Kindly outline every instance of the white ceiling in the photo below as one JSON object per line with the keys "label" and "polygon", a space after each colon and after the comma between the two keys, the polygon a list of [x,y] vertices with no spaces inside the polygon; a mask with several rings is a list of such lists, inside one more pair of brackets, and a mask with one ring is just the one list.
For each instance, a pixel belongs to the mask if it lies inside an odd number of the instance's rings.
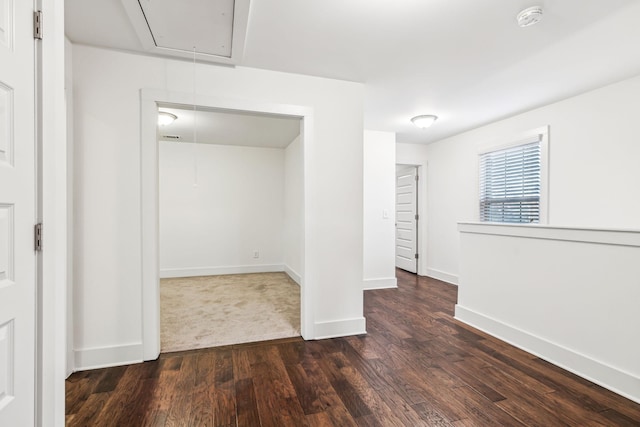
{"label": "white ceiling", "polygon": [[[244,54],[239,65],[361,82],[365,84],[365,128],[397,132],[399,142],[427,143],[597,87],[640,73],[640,27],[637,23],[640,7],[639,0],[386,0],[324,0],[315,2],[295,0],[262,0],[251,2]],[[140,52],[145,52],[119,0],[66,0],[67,35],[72,42]],[[515,18],[520,9],[537,4],[544,6],[544,16],[540,24],[527,28],[517,27]],[[414,128],[408,119],[418,114],[436,114],[440,119],[425,131]]]}
{"label": "white ceiling", "polygon": [[[158,127],[159,140],[168,141],[191,142],[226,145],[261,147],[270,148],[285,148],[300,134],[300,118],[218,110],[205,110],[199,109],[194,111],[193,107],[180,107],[174,106],[160,106],[159,110],[171,113],[178,117],[172,124]],[[171,138],[176,136],[180,138]]]}

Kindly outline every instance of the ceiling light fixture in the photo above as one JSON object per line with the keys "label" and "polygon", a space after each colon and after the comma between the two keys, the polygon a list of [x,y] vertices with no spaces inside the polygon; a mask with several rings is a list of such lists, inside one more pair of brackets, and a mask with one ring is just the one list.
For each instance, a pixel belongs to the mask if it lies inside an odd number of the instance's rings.
{"label": "ceiling light fixture", "polygon": [[436,121],[438,117],[434,115],[420,115],[412,118],[411,121],[414,125],[418,127],[418,128],[425,129],[429,127]]}
{"label": "ceiling light fixture", "polygon": [[165,126],[170,124],[177,119],[177,115],[168,112],[160,111],[158,113],[158,125],[161,126]]}
{"label": "ceiling light fixture", "polygon": [[517,22],[520,27],[527,27],[536,24],[541,21],[542,17],[543,11],[541,6],[534,6],[525,9],[520,12],[517,16]]}

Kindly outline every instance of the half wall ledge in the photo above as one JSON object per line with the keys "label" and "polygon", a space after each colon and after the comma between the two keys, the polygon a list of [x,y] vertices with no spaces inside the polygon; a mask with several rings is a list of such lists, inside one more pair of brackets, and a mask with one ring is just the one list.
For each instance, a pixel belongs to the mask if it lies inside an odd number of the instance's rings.
{"label": "half wall ledge", "polygon": [[460,268],[458,297],[455,318],[639,403],[640,399],[640,341],[636,339],[640,327],[640,230],[562,227],[532,224],[520,225],[488,223],[459,223],[460,239]]}

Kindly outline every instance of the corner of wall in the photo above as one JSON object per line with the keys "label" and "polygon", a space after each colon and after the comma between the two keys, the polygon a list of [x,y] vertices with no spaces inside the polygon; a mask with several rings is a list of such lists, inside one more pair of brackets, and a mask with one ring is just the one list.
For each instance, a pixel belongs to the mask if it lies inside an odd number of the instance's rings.
{"label": "corner of wall", "polygon": [[426,276],[454,285],[458,286],[459,280],[458,275],[453,274],[438,270],[437,269],[427,268]]}
{"label": "corner of wall", "polygon": [[316,322],[314,326],[315,338],[317,340],[356,335],[366,334],[366,320],[363,316],[358,318],[346,319],[336,321],[322,322]]}
{"label": "corner of wall", "polygon": [[132,344],[75,350],[76,371],[80,371],[131,364],[135,363],[139,363],[143,361],[143,348],[142,343],[134,343]]}
{"label": "corner of wall", "polygon": [[397,277],[389,277],[387,278],[383,278],[363,279],[363,290],[387,289],[392,288],[398,288],[397,281]]}
{"label": "corner of wall", "polygon": [[300,287],[302,282],[302,278],[300,274],[294,270],[288,265],[285,264],[283,267],[284,268],[284,272],[295,282],[296,282]]}

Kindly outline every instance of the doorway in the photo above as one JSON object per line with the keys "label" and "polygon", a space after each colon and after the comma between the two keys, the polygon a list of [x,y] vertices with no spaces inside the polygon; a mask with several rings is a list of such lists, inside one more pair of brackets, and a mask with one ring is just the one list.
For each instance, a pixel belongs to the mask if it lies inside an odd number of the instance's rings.
{"label": "doorway", "polygon": [[222,110],[243,113],[296,117],[300,120],[301,180],[297,184],[303,193],[296,207],[300,213],[299,217],[298,230],[288,241],[296,254],[285,260],[282,269],[300,284],[300,305],[301,333],[303,338],[309,338],[308,333],[312,331],[313,317],[309,295],[312,291],[312,283],[307,282],[305,273],[306,244],[305,195],[308,184],[306,172],[308,164],[307,147],[312,146],[313,130],[313,110],[308,107],[265,103],[251,100],[241,100],[153,90],[141,90],[141,134],[142,230],[143,338],[144,360],[153,360],[159,355],[160,351],[159,233],[159,217],[158,208],[159,202],[157,112],[159,106],[176,105],[197,105],[197,108]]}
{"label": "doorway", "polygon": [[418,167],[411,165],[396,165],[396,172],[396,249],[395,253],[396,267],[416,274],[418,270],[418,260],[419,256],[418,249],[418,223],[419,219],[418,208],[418,186],[419,180]]}
{"label": "doorway", "polygon": [[168,352],[300,336],[300,286],[284,272],[286,264],[289,270],[300,270],[294,259],[299,257],[300,247],[290,244],[301,233],[300,206],[303,194],[296,184],[303,180],[301,162],[300,118],[168,104],[159,104],[159,118],[173,118],[173,122],[158,125],[159,197],[159,248],[161,351]]}

